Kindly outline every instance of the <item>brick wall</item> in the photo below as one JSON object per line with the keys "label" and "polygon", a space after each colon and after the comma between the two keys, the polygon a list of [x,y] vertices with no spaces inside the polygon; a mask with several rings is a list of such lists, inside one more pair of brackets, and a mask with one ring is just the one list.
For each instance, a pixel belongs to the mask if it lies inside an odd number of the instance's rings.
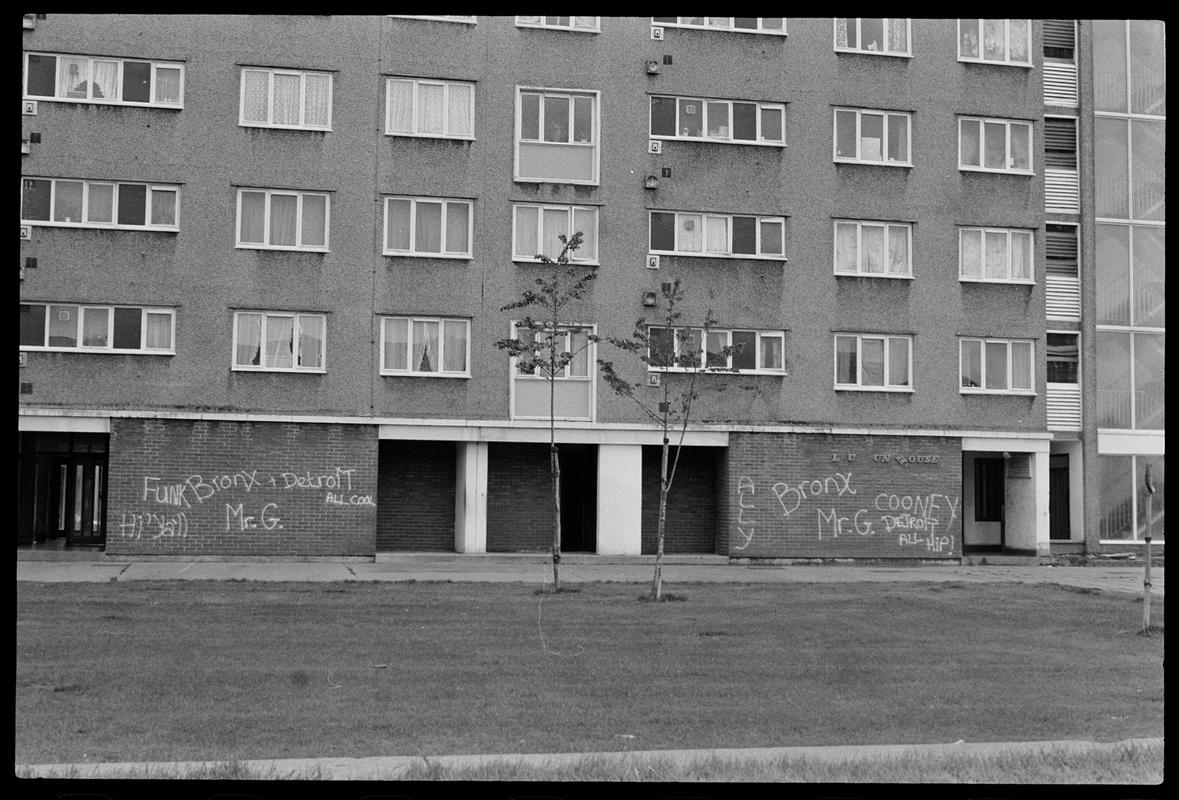
{"label": "brick wall", "polygon": [[492,443],[488,447],[487,552],[550,551],[552,544],[552,485],[548,444]]}
{"label": "brick wall", "polygon": [[[713,448],[685,447],[682,451],[668,498],[664,553],[716,553],[717,516],[716,511],[717,451]],[[661,446],[645,446],[643,450],[642,483],[642,554],[656,553],[661,460]],[[675,457],[675,447],[669,449],[669,468]]]}
{"label": "brick wall", "polygon": [[961,556],[962,496],[960,441],[954,438],[853,435],[732,433],[721,465],[723,505],[717,551],[734,557],[851,558],[955,558]]}
{"label": "brick wall", "polygon": [[454,442],[417,441],[381,441],[379,445],[379,464],[376,551],[454,551],[455,537],[456,465],[456,447]]}
{"label": "brick wall", "polygon": [[357,425],[113,419],[110,442],[106,550],[107,554],[212,555],[370,555],[374,552],[378,441],[373,427]]}

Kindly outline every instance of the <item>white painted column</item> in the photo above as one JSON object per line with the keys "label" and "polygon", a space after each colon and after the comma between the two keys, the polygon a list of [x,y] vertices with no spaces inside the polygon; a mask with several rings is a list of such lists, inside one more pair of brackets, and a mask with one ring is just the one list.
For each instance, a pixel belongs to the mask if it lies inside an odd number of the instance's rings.
{"label": "white painted column", "polygon": [[457,442],[456,447],[456,496],[455,519],[455,551],[461,553],[486,553],[487,522],[488,443],[484,442]]}
{"label": "white painted column", "polygon": [[642,445],[600,444],[598,450],[597,514],[597,553],[604,555],[637,555],[641,553],[642,471]]}
{"label": "white painted column", "polygon": [[1050,519],[1049,460],[1050,452],[1045,451],[1031,453],[1031,472],[1034,485],[1035,499],[1034,503],[1035,513],[1035,548],[1037,556],[1050,556]]}

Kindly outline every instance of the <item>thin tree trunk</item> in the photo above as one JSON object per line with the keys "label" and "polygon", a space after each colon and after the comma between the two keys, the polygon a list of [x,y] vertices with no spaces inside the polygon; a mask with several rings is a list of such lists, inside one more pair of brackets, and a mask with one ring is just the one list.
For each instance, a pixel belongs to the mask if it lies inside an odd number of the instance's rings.
{"label": "thin tree trunk", "polygon": [[661,572],[664,543],[666,515],[666,507],[668,491],[667,471],[668,465],[668,439],[664,435],[662,448],[661,469],[661,481],[658,522],[657,529],[657,545],[654,576],[653,581],[653,598],[657,603],[661,598]]}
{"label": "thin tree trunk", "polygon": [[559,575],[559,565],[561,557],[561,515],[560,492],[560,471],[558,450],[554,442],[551,446],[551,470],[553,479],[554,533],[552,552],[554,583],[554,592],[560,592]]}

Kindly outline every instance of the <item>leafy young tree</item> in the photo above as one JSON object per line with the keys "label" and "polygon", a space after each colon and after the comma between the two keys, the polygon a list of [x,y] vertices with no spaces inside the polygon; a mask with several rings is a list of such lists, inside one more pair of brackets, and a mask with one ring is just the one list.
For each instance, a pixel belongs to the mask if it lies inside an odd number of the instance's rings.
{"label": "leafy young tree", "polygon": [[524,291],[520,299],[501,307],[502,311],[525,309],[530,313],[516,323],[514,337],[497,340],[494,345],[516,359],[517,369],[526,374],[539,374],[548,381],[549,397],[550,464],[552,480],[553,518],[552,559],[555,592],[560,592],[559,566],[561,555],[560,466],[558,449],[555,439],[555,399],[556,381],[573,359],[599,338],[592,334],[576,337],[578,344],[568,349],[564,347],[567,332],[574,326],[565,316],[569,305],[582,299],[596,277],[594,271],[579,275],[576,267],[572,266],[573,255],[584,239],[580,231],[567,238],[562,233],[559,238],[563,246],[556,260],[542,253],[535,256],[539,261],[552,267],[551,279],[537,278],[535,284],[537,288]]}
{"label": "leafy young tree", "polygon": [[[700,396],[699,378],[702,373],[732,371],[727,366],[730,354],[737,349],[727,345],[709,350],[709,334],[716,324],[711,311],[707,311],[702,324],[691,327],[682,322],[682,312],[679,307],[684,295],[680,280],[662,284],[656,320],[649,323],[645,317],[636,321],[634,331],[629,338],[604,337],[610,344],[627,354],[638,358],[646,367],[663,370],[655,402],[649,392],[639,390],[643,383],[632,383],[624,379],[609,360],[598,359],[600,375],[616,394],[632,399],[648,418],[660,427],[662,440],[656,557],[650,597],[656,601],[662,600],[662,562],[665,541],[667,500],[673,483],[694,401]],[[669,468],[670,434],[678,426],[679,439]]]}

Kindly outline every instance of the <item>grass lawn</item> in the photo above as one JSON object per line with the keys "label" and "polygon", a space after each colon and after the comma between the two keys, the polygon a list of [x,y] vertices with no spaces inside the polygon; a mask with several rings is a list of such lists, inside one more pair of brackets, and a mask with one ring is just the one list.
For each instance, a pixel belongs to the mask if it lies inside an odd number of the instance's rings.
{"label": "grass lawn", "polygon": [[1163,607],[1152,608],[1155,635],[1140,637],[1141,605],[1134,597],[1019,584],[680,584],[666,587],[686,600],[660,604],[638,602],[645,586],[584,583],[576,593],[536,595],[530,585],[461,583],[303,584],[168,581],[155,583],[62,584],[17,583],[15,763],[244,759],[468,753],[579,752],[692,748],[1059,739],[1109,740],[1163,735]]}

